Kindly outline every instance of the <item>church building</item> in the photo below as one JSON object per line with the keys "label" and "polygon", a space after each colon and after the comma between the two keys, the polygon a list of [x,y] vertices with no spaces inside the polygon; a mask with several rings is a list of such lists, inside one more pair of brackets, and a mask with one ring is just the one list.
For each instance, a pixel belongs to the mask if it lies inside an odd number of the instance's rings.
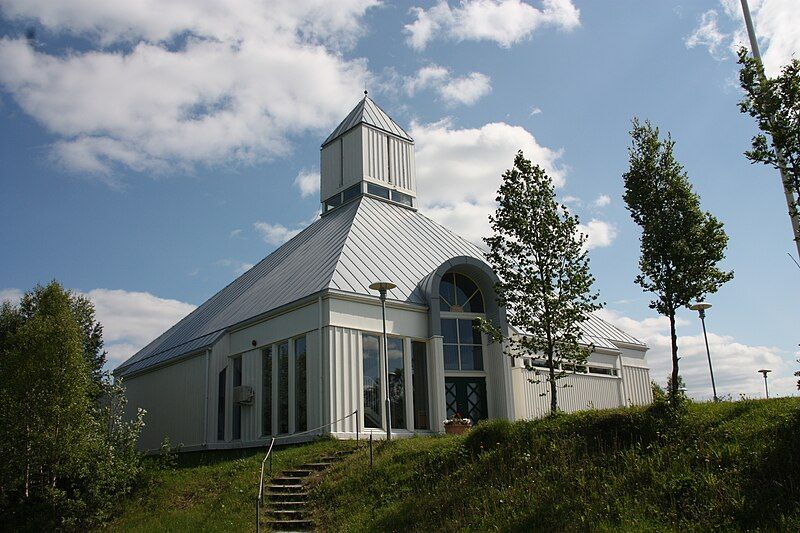
{"label": "church building", "polygon": [[[508,329],[504,310],[497,305],[493,291],[496,276],[478,247],[417,211],[414,140],[366,95],[321,145],[321,217],[114,370],[127,388],[128,415],[143,407],[147,412],[139,446],[144,450],[157,449],[164,438],[186,450],[231,448],[264,445],[274,436],[302,442],[327,433],[339,438],[384,437],[386,421],[390,417],[393,436],[442,433],[444,420],[457,413],[476,421],[491,418],[515,420],[544,416],[550,407],[545,382],[533,383],[544,361],[513,359],[472,326],[477,317],[486,317]],[[559,404],[564,411],[648,403],[652,400],[645,344],[592,314],[582,327],[583,342],[594,349],[586,365],[576,369],[563,381],[573,386],[559,389]],[[379,281],[395,285],[386,294],[386,361],[384,354],[382,307],[378,292],[369,287]],[[384,398],[389,390],[389,416]]]}

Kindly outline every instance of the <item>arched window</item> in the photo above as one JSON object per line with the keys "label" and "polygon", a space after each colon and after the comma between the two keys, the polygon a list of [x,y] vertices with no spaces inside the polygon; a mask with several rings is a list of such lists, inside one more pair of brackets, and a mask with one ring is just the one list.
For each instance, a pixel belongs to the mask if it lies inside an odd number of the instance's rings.
{"label": "arched window", "polygon": [[453,312],[484,313],[484,303],[482,295],[477,285],[469,278],[463,274],[452,272],[448,272],[442,278],[440,285],[440,310],[443,312]]}

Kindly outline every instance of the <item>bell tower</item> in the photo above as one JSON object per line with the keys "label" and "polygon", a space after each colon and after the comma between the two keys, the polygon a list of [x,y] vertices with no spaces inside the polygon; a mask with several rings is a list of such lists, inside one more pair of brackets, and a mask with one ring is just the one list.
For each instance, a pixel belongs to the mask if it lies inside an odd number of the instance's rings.
{"label": "bell tower", "polygon": [[409,208],[414,209],[416,204],[416,182],[413,139],[371,99],[365,90],[364,97],[322,144],[320,171],[321,178],[320,195],[322,215],[362,195],[368,195]]}

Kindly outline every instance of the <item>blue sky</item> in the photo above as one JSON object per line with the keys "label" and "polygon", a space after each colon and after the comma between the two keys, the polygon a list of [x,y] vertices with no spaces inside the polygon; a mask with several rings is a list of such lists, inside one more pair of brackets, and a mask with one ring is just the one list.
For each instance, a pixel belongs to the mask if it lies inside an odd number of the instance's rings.
{"label": "blue sky", "polygon": [[[772,391],[791,395],[798,341],[800,271],[786,254],[794,250],[778,175],[769,168],[751,165],[742,154],[756,130],[752,120],[738,112],[737,69],[730,48],[743,37],[738,1],[617,2],[472,0],[459,3],[291,2],[221,2],[213,9],[182,0],[114,6],[97,0],[70,7],[52,0],[0,0],[0,242],[5,258],[0,264],[0,295],[14,299],[20,291],[54,278],[93,297],[104,324],[114,366],[315,218],[319,200],[314,185],[319,166],[319,144],[357,102],[365,84],[376,101],[416,138],[421,211],[476,242],[484,234],[494,189],[517,148],[552,171],[561,198],[580,216],[590,236],[592,268],[607,308],[603,316],[651,344],[649,360],[660,382],[667,370],[667,323],[648,308],[649,297],[633,283],[638,261],[638,233],[621,200],[631,117],[649,118],[677,142],[676,150],[706,208],[723,221],[731,240],[725,265],[736,277],[712,297],[707,323],[721,393],[761,395],[760,367],[774,368]],[[800,50],[800,16],[792,0],[752,1],[767,66],[772,72]],[[691,311],[681,311],[679,326],[684,372],[690,392],[699,398],[711,394],[698,319]],[[35,29],[35,42],[25,40],[27,29]]]}

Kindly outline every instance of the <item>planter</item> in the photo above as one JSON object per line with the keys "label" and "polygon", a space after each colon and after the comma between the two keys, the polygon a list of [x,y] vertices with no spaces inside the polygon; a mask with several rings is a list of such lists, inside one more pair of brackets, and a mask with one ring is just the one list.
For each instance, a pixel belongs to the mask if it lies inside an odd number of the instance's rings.
{"label": "planter", "polygon": [[466,424],[462,423],[454,423],[450,424],[445,424],[445,430],[446,434],[451,435],[462,435],[473,425],[470,423]]}

